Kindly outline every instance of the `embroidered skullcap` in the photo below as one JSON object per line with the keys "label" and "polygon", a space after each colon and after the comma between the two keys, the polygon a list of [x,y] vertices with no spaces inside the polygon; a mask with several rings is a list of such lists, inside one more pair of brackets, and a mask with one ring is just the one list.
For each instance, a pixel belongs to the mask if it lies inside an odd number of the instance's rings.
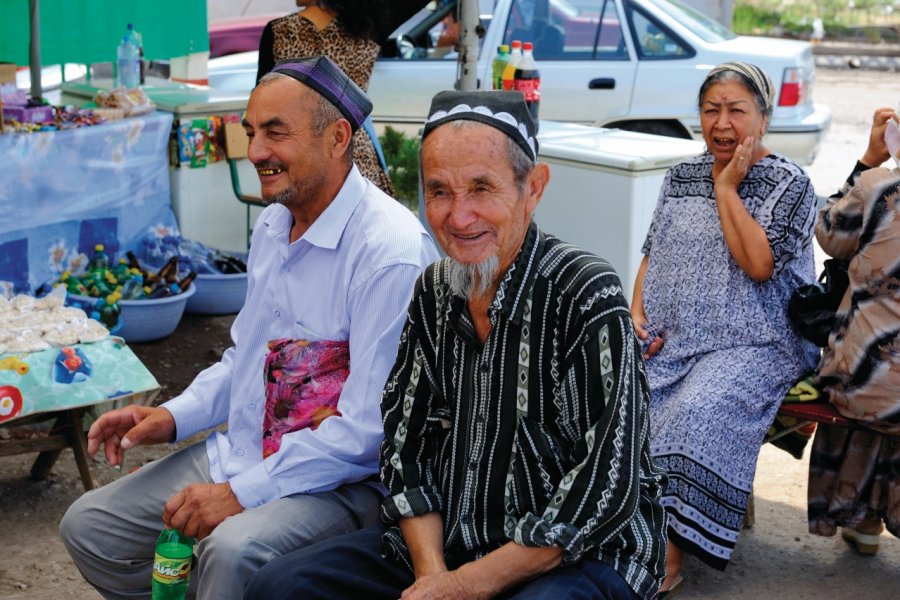
{"label": "embroidered skullcap", "polygon": [[774,107],[775,97],[775,90],[771,80],[765,72],[755,65],[748,63],[735,61],[720,64],[713,68],[708,74],[704,82],[704,86],[716,76],[726,71],[730,71],[738,73],[751,84],[751,91],[756,96],[763,99],[763,103],[765,107],[765,115],[771,115]]}
{"label": "embroidered skullcap", "polygon": [[334,105],[349,122],[355,133],[372,110],[372,104],[367,96],[332,60],[325,56],[312,57],[292,58],[278,61],[271,71],[292,77],[313,89]]}
{"label": "embroidered skullcap", "polygon": [[537,158],[538,144],[536,137],[536,126],[526,104],[522,93],[515,91],[478,91],[472,92],[442,91],[433,98],[422,136],[423,141],[435,129],[448,122],[459,120],[468,120],[482,123],[497,129],[512,139],[534,162]]}

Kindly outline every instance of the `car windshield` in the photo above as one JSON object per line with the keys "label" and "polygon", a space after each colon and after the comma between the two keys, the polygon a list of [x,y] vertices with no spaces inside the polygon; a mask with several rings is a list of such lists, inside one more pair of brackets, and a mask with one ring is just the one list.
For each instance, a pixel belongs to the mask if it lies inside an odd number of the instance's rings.
{"label": "car windshield", "polygon": [[686,27],[706,42],[713,43],[732,39],[737,36],[726,27],[677,0],[647,0],[647,2],[657,7]]}

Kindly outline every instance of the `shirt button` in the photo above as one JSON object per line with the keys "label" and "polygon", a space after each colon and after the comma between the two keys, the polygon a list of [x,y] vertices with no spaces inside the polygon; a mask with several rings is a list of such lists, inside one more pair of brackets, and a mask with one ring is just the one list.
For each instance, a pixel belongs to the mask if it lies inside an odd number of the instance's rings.
{"label": "shirt button", "polygon": [[482,373],[487,373],[489,370],[489,366],[487,363],[483,363],[480,365],[480,369]]}
{"label": "shirt button", "polygon": [[241,457],[244,455],[244,451],[242,449],[238,449],[236,452],[237,455]]}
{"label": "shirt button", "polygon": [[290,272],[291,270],[290,266],[286,265],[285,264],[282,268],[284,272]]}
{"label": "shirt button", "polygon": [[256,406],[256,404],[255,403],[251,403],[249,406],[250,411],[251,410],[255,410]]}
{"label": "shirt button", "polygon": [[462,515],[460,518],[460,522],[464,525],[468,524],[469,520],[469,519],[468,515]]}
{"label": "shirt button", "polygon": [[477,421],[480,422],[484,422],[485,418],[484,414],[482,413],[478,413],[476,417]]}
{"label": "shirt button", "polygon": [[281,314],[279,310],[275,310],[274,313],[275,317],[280,317]]}
{"label": "shirt button", "polygon": [[476,470],[477,466],[477,465],[476,461],[471,461],[468,466],[469,470],[473,471]]}

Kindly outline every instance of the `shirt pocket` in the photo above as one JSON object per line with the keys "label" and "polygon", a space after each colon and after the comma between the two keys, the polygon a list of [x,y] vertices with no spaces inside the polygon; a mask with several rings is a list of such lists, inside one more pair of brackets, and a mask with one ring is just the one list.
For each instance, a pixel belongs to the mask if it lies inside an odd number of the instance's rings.
{"label": "shirt pocket", "polygon": [[511,500],[517,515],[529,513],[540,515],[544,512],[551,498],[565,475],[571,468],[570,462],[566,457],[558,437],[543,424],[522,416],[517,429],[515,444],[515,456],[513,460],[513,486],[514,496]]}

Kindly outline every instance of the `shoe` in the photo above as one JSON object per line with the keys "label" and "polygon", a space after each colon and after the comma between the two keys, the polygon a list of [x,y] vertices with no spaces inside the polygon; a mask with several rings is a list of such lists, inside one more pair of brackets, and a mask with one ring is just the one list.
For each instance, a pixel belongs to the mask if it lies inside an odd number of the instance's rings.
{"label": "shoe", "polygon": [[668,589],[664,590],[660,590],[657,595],[657,600],[662,600],[666,598],[670,598],[678,592],[682,586],[683,581],[683,577],[680,575],[678,575],[674,582]]}
{"label": "shoe", "polygon": [[878,552],[880,540],[880,536],[876,534],[872,534],[862,533],[857,530],[842,526],[841,530],[842,538],[849,543],[852,548],[859,554],[867,556],[873,556]]}

